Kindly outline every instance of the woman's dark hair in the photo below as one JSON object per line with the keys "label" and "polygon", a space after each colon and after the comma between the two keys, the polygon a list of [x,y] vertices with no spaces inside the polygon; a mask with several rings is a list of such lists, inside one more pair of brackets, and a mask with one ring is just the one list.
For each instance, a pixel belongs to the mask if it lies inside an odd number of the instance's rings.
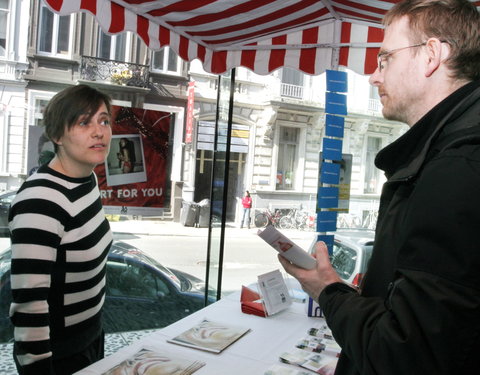
{"label": "woman's dark hair", "polygon": [[65,130],[71,128],[78,120],[82,115],[88,115],[87,122],[96,112],[103,102],[106,105],[108,113],[111,114],[111,100],[109,96],[92,87],[81,84],[82,85],[73,86],[65,89],[56,94],[49,102],[44,113],[44,119],[45,133],[50,140],[54,143],[55,152],[57,152],[58,147],[56,143],[64,134]]}

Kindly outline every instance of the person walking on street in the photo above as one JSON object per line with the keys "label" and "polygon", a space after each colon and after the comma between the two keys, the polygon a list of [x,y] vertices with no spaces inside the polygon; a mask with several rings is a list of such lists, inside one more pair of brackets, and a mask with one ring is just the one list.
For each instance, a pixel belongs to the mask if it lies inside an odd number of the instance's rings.
{"label": "person walking on street", "polygon": [[250,213],[252,205],[252,199],[248,190],[245,193],[244,197],[242,199],[243,213],[240,228],[243,228],[243,225],[246,224],[248,229],[250,229]]}
{"label": "person walking on street", "polygon": [[411,375],[415,374],[456,375],[472,375],[480,372],[480,249],[478,243],[478,224],[480,220],[480,15],[473,2],[465,0],[407,0],[396,3],[384,18],[385,33],[378,57],[378,67],[369,80],[378,90],[385,118],[406,123],[411,127],[405,134],[379,152],[375,161],[376,166],[384,171],[387,179],[382,191],[373,252],[367,271],[359,291],[342,282],[330,262],[328,251],[324,243],[317,243],[315,253],[317,267],[312,270],[300,269],[280,256],[279,261],[288,273],[296,277],[312,298],[318,301],[331,330],[342,351],[335,371],[335,375]]}
{"label": "person walking on street", "polygon": [[14,358],[19,375],[70,375],[104,357],[104,334],[101,321],[101,315],[105,294],[105,277],[107,256],[112,242],[112,234],[102,206],[97,179],[93,171],[96,164],[103,163],[108,154],[112,132],[110,121],[110,97],[86,85],[77,85],[61,91],[51,99],[44,113],[45,133],[54,144],[55,155],[49,163],[43,165],[22,184],[8,214],[12,245],[11,284],[13,299],[10,309],[10,315],[14,328]]}

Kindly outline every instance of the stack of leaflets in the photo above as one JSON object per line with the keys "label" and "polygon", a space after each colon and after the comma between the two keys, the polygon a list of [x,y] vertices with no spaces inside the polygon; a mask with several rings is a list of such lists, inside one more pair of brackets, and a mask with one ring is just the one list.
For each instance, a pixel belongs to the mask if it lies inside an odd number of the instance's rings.
{"label": "stack of leaflets", "polygon": [[289,368],[283,367],[279,365],[273,365],[263,374],[266,375],[311,375],[311,371],[298,370],[293,368]]}
{"label": "stack of leaflets", "polygon": [[341,350],[340,346],[333,340],[325,338],[321,338],[313,336],[307,335],[297,343],[296,347],[304,350],[318,353],[325,352],[333,355],[338,356]]}
{"label": "stack of leaflets", "polygon": [[174,375],[182,374],[183,375],[190,375],[205,365],[206,363],[181,357],[164,352],[160,353],[154,348],[143,348],[132,356],[120,363],[103,374],[104,375],[122,375],[126,374],[130,375],[151,374]]}
{"label": "stack of leaflets", "polygon": [[326,353],[314,353],[301,349],[297,349],[291,352],[285,352],[280,356],[280,360],[285,363],[296,365],[310,370],[322,375],[332,375],[334,374],[337,361],[336,357]]}
{"label": "stack of leaflets", "polygon": [[215,353],[219,353],[250,331],[250,329],[223,323],[215,322],[204,319],[204,320],[177,336],[171,339],[168,339],[167,342]]}
{"label": "stack of leaflets", "polygon": [[[280,361],[284,363],[295,365],[322,375],[334,375],[335,369],[341,349],[331,335],[330,329],[324,323],[322,326],[308,329],[308,335],[298,341],[294,350],[289,352],[285,352],[280,355]],[[290,369],[277,365],[273,365],[263,375],[303,375],[311,372]]]}

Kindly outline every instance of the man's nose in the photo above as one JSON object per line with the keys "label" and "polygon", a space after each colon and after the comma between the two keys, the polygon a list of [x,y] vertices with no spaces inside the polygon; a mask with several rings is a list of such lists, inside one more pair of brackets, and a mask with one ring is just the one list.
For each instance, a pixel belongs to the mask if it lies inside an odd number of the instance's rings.
{"label": "man's nose", "polygon": [[381,78],[381,74],[378,67],[377,67],[373,73],[369,78],[369,83],[373,86],[378,86],[380,83]]}

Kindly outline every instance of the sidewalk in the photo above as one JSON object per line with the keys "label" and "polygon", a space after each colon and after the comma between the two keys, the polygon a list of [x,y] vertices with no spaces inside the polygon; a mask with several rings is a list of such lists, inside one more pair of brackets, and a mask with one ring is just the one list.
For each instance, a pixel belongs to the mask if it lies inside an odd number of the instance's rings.
{"label": "sidewalk", "polygon": [[[110,224],[112,231],[119,234],[133,234],[149,236],[173,236],[196,237],[204,237],[208,236],[208,228],[187,227],[177,222],[156,220],[125,220],[123,221],[111,221]],[[259,228],[252,227],[249,229],[245,228],[241,229],[232,222],[226,224],[226,233],[229,238],[242,238],[246,236],[252,236],[256,235]],[[311,231],[289,230],[281,230],[285,235],[293,240],[298,239],[313,238],[315,232]],[[0,240],[0,253],[10,246],[10,239],[3,236]],[[214,228],[219,230],[221,228]]]}
{"label": "sidewalk", "polygon": [[[123,221],[110,221],[111,230],[115,233],[120,233],[157,236],[174,236],[203,237],[208,236],[208,228],[187,227],[178,222],[155,220],[127,220]],[[225,230],[229,237],[244,237],[248,235],[256,235],[260,228],[252,227],[250,229],[244,228],[241,229],[232,222],[226,224]],[[288,238],[295,239],[313,238],[315,232],[311,231],[293,230],[281,230]],[[221,228],[213,228],[218,231]]]}

